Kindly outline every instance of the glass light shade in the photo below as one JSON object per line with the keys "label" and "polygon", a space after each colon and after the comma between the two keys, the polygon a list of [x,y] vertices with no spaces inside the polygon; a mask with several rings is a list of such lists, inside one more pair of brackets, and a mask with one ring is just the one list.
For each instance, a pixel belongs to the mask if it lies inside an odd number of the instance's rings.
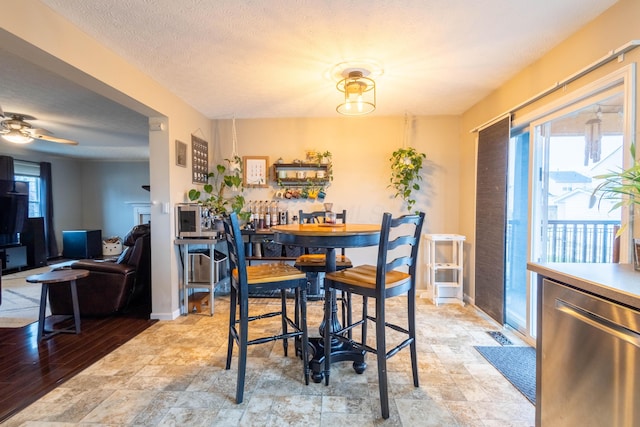
{"label": "glass light shade", "polygon": [[349,75],[337,84],[337,89],[344,93],[344,102],[338,105],[336,109],[340,114],[347,115],[362,115],[370,113],[374,111],[376,107],[376,92],[375,81],[369,77],[364,77],[362,71],[351,71]]}
{"label": "glass light shade", "polygon": [[17,129],[11,129],[7,133],[0,135],[6,140],[13,143],[20,144],[24,144],[29,143],[33,141],[33,137],[29,134],[21,131]]}

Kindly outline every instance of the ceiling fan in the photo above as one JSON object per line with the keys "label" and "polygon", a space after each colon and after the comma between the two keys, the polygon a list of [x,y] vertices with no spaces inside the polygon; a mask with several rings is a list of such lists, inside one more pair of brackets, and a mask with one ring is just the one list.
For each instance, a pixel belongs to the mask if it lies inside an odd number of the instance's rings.
{"label": "ceiling fan", "polygon": [[37,120],[32,116],[20,113],[7,112],[3,112],[0,106],[0,116],[3,120],[0,121],[0,136],[4,139],[10,142],[20,144],[28,143],[36,139],[71,145],[78,145],[78,141],[55,137],[51,132],[41,128],[34,128],[25,120]]}

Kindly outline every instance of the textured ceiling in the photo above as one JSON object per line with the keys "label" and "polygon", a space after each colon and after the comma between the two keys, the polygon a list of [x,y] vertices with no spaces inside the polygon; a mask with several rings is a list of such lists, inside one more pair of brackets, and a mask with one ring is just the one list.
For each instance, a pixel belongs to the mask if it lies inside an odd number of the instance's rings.
{"label": "textured ceiling", "polygon": [[[335,107],[340,99],[330,70],[341,61],[365,60],[378,62],[385,72],[376,79],[378,108],[373,115],[433,115],[462,113],[519,71],[612,5],[616,0],[325,0],[294,1],[288,0],[245,1],[233,0],[100,0],[40,0],[45,4],[136,66],[209,118],[336,117]],[[93,128],[93,118],[83,116],[85,110],[100,109],[94,95],[85,93],[78,112],[35,107],[23,112],[37,116],[54,115],[82,127]],[[112,132],[114,122],[108,115],[117,114],[110,105],[100,116]],[[7,111],[13,100],[0,88],[0,103]],[[42,84],[36,104],[46,101],[48,84]],[[76,137],[82,145],[68,149],[85,150],[91,144]],[[60,137],[75,138],[71,135],[51,129]],[[64,91],[71,97],[75,90],[68,88]]]}

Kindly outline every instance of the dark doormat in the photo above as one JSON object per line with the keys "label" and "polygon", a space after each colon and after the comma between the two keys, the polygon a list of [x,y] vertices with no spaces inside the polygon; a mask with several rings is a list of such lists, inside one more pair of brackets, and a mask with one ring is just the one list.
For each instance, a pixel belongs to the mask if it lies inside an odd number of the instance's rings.
{"label": "dark doormat", "polygon": [[536,353],[534,348],[526,346],[475,346],[476,350],[488,361],[508,380],[534,405],[536,397]]}

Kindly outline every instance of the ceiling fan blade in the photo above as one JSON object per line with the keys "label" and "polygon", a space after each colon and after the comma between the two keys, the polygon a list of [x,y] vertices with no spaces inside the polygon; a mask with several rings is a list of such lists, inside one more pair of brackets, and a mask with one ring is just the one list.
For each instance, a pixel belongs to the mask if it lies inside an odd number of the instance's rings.
{"label": "ceiling fan blade", "polygon": [[5,117],[5,115],[1,106],[0,104],[0,117],[3,118]]}
{"label": "ceiling fan blade", "polygon": [[71,140],[52,136],[50,132],[43,129],[32,129],[28,132],[33,136],[31,137],[42,140],[70,145],[78,145],[78,142]]}

